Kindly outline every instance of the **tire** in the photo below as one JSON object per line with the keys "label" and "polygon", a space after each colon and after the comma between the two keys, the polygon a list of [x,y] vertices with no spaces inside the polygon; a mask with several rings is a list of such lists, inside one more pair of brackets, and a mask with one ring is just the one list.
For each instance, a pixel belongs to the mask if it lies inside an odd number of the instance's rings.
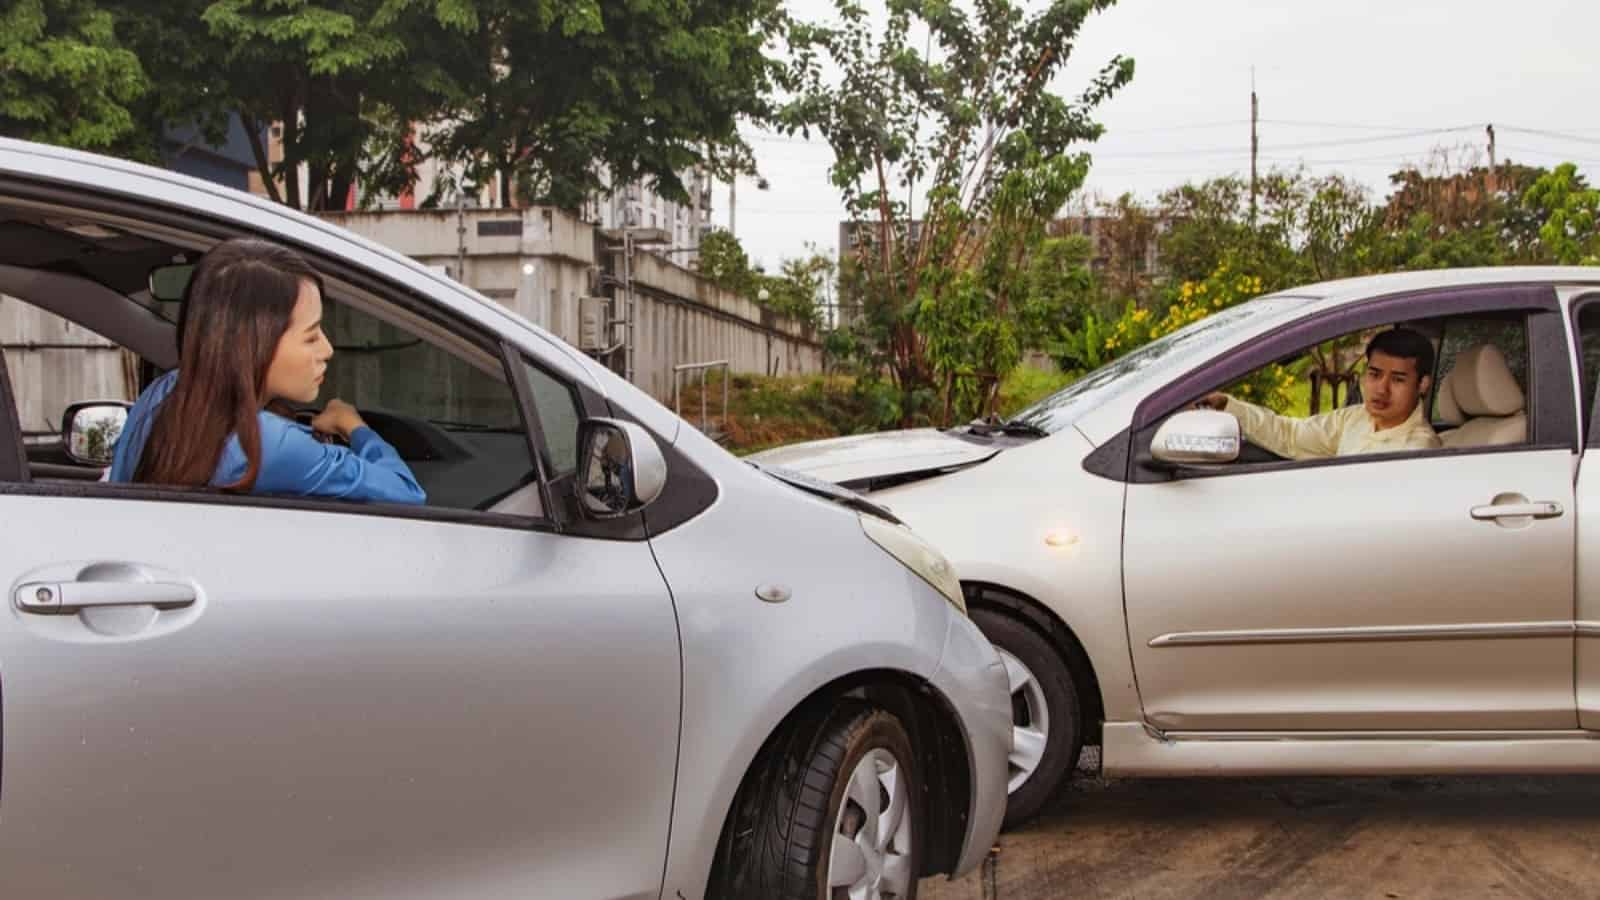
{"label": "tire", "polygon": [[[846,699],[801,712],[766,743],[743,781],[718,846],[708,898],[723,900],[831,900],[849,897],[848,886],[869,886],[866,896],[888,900],[915,900],[921,856],[922,794],[909,735],[894,715],[863,702]],[[875,842],[859,798],[878,803],[884,819],[891,816],[897,799],[904,827]],[[850,854],[864,840],[889,851],[869,861],[867,853]],[[847,862],[860,862],[861,880],[847,881],[854,872],[837,870]],[[846,884],[830,889],[830,875]],[[835,855],[836,837],[847,844]]]}
{"label": "tire", "polygon": [[[1011,678],[1015,746],[1011,761],[1007,808],[1003,826],[1008,831],[1034,818],[1074,772],[1082,746],[1082,716],[1077,691],[1068,667],[1053,645],[1033,626],[1007,614],[981,608],[972,610],[971,617],[1000,653]],[[1040,731],[1043,735],[1042,752],[1036,751]]]}

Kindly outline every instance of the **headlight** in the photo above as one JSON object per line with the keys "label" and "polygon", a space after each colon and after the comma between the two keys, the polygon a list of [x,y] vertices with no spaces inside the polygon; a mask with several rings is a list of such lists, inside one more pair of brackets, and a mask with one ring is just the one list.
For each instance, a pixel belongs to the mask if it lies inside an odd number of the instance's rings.
{"label": "headlight", "polygon": [[865,534],[875,543],[946,597],[964,616],[967,612],[961,585],[952,567],[942,554],[908,528],[868,514],[859,516]]}

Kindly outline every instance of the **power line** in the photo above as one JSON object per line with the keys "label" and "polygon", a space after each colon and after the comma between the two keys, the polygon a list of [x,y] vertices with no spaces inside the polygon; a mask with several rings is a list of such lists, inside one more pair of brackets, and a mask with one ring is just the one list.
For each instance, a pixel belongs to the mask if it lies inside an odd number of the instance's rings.
{"label": "power line", "polygon": [[1499,126],[1501,131],[1538,136],[1600,146],[1600,138],[1594,138],[1584,137],[1573,134],[1535,129],[1521,128],[1513,126]]}

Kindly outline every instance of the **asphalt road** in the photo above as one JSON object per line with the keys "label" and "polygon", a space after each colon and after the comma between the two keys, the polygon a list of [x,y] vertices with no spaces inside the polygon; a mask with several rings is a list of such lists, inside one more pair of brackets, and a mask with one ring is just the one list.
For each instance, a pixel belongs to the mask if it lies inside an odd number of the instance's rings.
{"label": "asphalt road", "polygon": [[956,881],[929,878],[919,886],[922,900],[1034,900],[1038,898],[1326,898],[1600,898],[1600,776],[1312,779],[1205,779],[1109,781],[1082,775],[1039,820],[1002,837],[993,863]]}

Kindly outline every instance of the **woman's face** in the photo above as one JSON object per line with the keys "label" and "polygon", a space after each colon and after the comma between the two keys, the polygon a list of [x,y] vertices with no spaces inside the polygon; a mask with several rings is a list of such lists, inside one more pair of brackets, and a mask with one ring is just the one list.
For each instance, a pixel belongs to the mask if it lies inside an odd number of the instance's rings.
{"label": "woman's face", "polygon": [[316,401],[333,348],[322,330],[322,301],[318,288],[311,281],[302,281],[289,326],[280,339],[267,373],[263,402],[268,403],[274,400],[308,404]]}

